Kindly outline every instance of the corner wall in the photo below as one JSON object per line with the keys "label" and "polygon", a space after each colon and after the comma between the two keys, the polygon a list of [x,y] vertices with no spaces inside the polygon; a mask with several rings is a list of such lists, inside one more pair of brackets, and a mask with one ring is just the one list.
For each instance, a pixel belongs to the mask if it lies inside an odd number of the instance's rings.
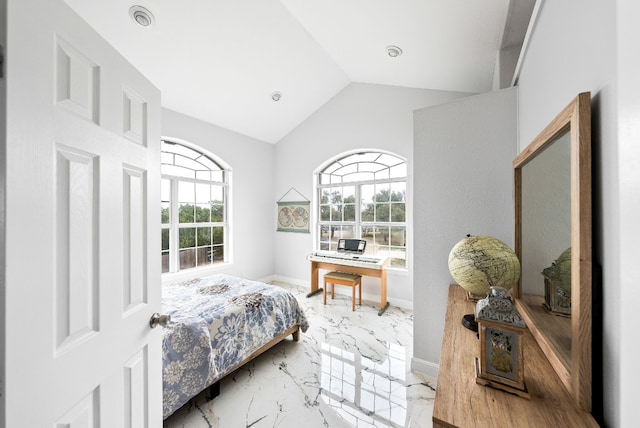
{"label": "corner wall", "polygon": [[414,237],[415,241],[414,288],[415,309],[414,318],[414,356],[412,368],[436,376],[440,358],[448,291],[448,285],[454,282],[448,270],[448,256],[451,248],[468,234],[480,236],[487,235],[501,240],[513,247],[514,217],[512,194],[513,184],[512,161],[517,153],[517,90],[513,88],[470,97],[414,112],[414,161],[417,166],[414,175],[415,188],[422,189],[414,196]]}
{"label": "corner wall", "polygon": [[[258,279],[267,277],[273,273],[273,257],[274,251],[272,213],[274,209],[272,197],[275,146],[219,127],[167,109],[162,109],[162,137],[181,139],[198,145],[230,165],[232,170],[231,195],[232,202],[231,225],[233,263],[224,267],[214,266],[214,270],[251,279]],[[177,278],[190,274],[186,271]],[[163,281],[168,280],[165,274]]]}
{"label": "corner wall", "polygon": [[[391,86],[357,83],[353,82],[276,145],[276,165],[272,168],[275,175],[275,189],[271,196],[271,207],[274,214],[270,230],[276,230],[275,202],[293,186],[308,199],[313,201],[314,193],[313,173],[319,166],[345,152],[363,149],[378,149],[390,151],[408,160],[408,203],[407,212],[409,217],[413,196],[415,192],[412,175],[414,168],[422,168],[413,161],[413,110],[443,103],[468,95],[463,93],[414,89]],[[275,265],[274,270],[276,277],[309,287],[310,281],[310,267],[306,257],[313,249],[313,213],[312,216],[312,234],[274,232]],[[392,305],[413,307],[413,259],[409,258],[409,271],[388,271],[388,299]],[[379,280],[372,278],[364,278],[363,297],[368,300],[379,301]],[[407,238],[409,257],[413,254],[413,238],[410,234]],[[411,218],[407,217],[407,224],[411,225]]]}

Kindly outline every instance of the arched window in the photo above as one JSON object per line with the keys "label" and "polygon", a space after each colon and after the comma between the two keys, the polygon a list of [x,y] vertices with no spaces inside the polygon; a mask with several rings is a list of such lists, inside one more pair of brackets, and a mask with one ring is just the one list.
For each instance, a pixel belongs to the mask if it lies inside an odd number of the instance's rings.
{"label": "arched window", "polygon": [[228,223],[227,219],[230,170],[224,167],[210,156],[194,147],[164,139],[161,143],[161,209],[162,257],[162,272],[177,272],[181,270],[226,262],[228,255]]}
{"label": "arched window", "polygon": [[336,250],[339,238],[354,238],[367,240],[366,254],[391,257],[391,267],[406,268],[406,236],[407,232],[406,217],[406,196],[407,166],[405,160],[389,153],[369,151],[347,155],[329,164],[317,174],[318,207],[317,244],[319,250]]}

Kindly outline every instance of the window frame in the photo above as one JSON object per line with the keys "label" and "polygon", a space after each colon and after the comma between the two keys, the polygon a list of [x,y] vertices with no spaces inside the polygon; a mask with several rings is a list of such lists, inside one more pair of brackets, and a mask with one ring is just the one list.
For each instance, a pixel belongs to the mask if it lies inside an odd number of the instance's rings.
{"label": "window frame", "polygon": [[[195,177],[199,175],[191,168],[185,168],[194,171],[193,178],[163,172],[163,166],[168,165],[163,158],[161,162],[161,183],[162,187],[167,180],[169,184],[169,195],[168,202],[161,196],[161,212],[163,212],[165,203],[169,202],[169,223],[164,223],[161,219],[161,235],[168,229],[168,251],[164,246],[164,237],[160,237],[163,242],[161,250],[162,257],[168,252],[168,270],[164,271],[164,266],[161,262],[163,276],[168,275],[174,275],[188,271],[208,269],[228,264],[231,260],[230,227],[229,219],[230,213],[230,193],[231,169],[222,161],[197,145],[180,140],[169,138],[162,138],[162,143],[161,153],[170,153],[164,150],[164,144],[179,145],[199,154],[198,158],[204,157],[220,169],[219,170],[209,169],[209,171],[222,173],[222,181],[211,178],[209,180]],[[209,221],[199,222],[196,217],[197,197],[195,193],[198,184],[211,186],[209,191],[215,187],[220,187],[222,191],[222,221],[214,221],[211,217],[214,211],[209,209]],[[185,249],[180,248],[180,229],[194,229],[194,247],[187,247],[194,249],[196,266],[180,268],[180,252]],[[194,186],[194,217],[191,222],[179,222],[181,202],[179,192],[180,183],[187,183]],[[207,246],[198,246],[198,228],[210,228],[211,242],[207,251],[207,258],[212,257],[211,262],[198,264],[198,256],[199,250]],[[222,228],[222,243],[217,246],[213,240],[213,229],[217,227]],[[213,251],[215,247],[222,247],[223,255],[222,260],[216,261]],[[173,151],[174,156],[180,154]],[[175,158],[172,165],[176,165]],[[207,203],[211,204],[211,200]]]}
{"label": "window frame", "polygon": [[[330,236],[328,240],[323,238],[323,228],[334,226],[353,228],[353,239],[363,239],[363,229],[370,228],[374,229],[385,228],[390,232],[395,227],[403,229],[404,239],[403,245],[392,245],[391,241],[386,245],[379,245],[374,234],[373,243],[369,242],[365,254],[379,254],[381,249],[393,259],[392,253],[395,248],[404,253],[404,264],[393,263],[389,268],[405,271],[409,268],[409,251],[408,242],[409,224],[407,220],[409,215],[408,186],[408,163],[405,158],[393,153],[377,150],[360,150],[360,151],[343,154],[326,163],[315,172],[315,188],[316,208],[314,212],[315,217],[314,248],[318,250],[328,250],[335,251],[338,237],[334,238]],[[330,179],[328,183],[321,183],[322,176],[330,176],[342,168],[336,168],[336,164],[355,155],[362,156],[373,155],[391,157],[398,161],[392,165],[379,162],[374,162],[384,166],[390,170],[401,164],[405,172],[404,176],[394,177],[389,173],[388,178],[347,181]],[[374,218],[370,220],[363,220],[362,215],[364,200],[362,196],[364,186],[374,186],[373,197],[379,194],[377,187],[382,185],[389,187],[389,201],[371,201],[375,210],[379,204],[388,204],[389,212],[387,221],[381,221],[377,219],[374,210]],[[342,211],[343,219],[336,221],[331,216],[333,203],[323,204],[323,193],[328,189],[338,188],[342,197]],[[403,193],[404,221],[393,221],[391,208],[394,202],[391,198],[394,183],[403,183]],[[354,187],[354,219],[344,220],[344,195],[343,188]],[[330,220],[323,220],[323,208],[329,206]],[[359,173],[357,166],[355,171],[343,175]],[[365,161],[361,163],[373,163]]]}

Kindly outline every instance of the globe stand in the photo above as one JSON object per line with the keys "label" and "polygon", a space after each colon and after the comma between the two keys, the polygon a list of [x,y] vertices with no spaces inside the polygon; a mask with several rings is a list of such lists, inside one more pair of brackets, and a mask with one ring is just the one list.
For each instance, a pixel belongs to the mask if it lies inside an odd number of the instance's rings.
{"label": "globe stand", "polygon": [[465,314],[462,318],[461,322],[464,327],[474,332],[478,332],[478,325],[476,321],[475,320],[475,316],[472,312],[471,314]]}

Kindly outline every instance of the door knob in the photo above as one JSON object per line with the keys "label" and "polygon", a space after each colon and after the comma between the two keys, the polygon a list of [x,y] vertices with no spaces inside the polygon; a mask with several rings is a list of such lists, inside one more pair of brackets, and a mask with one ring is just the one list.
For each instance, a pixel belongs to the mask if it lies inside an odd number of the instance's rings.
{"label": "door knob", "polygon": [[167,314],[164,314],[154,313],[151,317],[149,324],[151,328],[154,328],[159,325],[163,327],[166,327],[170,321],[171,320],[171,316]]}

